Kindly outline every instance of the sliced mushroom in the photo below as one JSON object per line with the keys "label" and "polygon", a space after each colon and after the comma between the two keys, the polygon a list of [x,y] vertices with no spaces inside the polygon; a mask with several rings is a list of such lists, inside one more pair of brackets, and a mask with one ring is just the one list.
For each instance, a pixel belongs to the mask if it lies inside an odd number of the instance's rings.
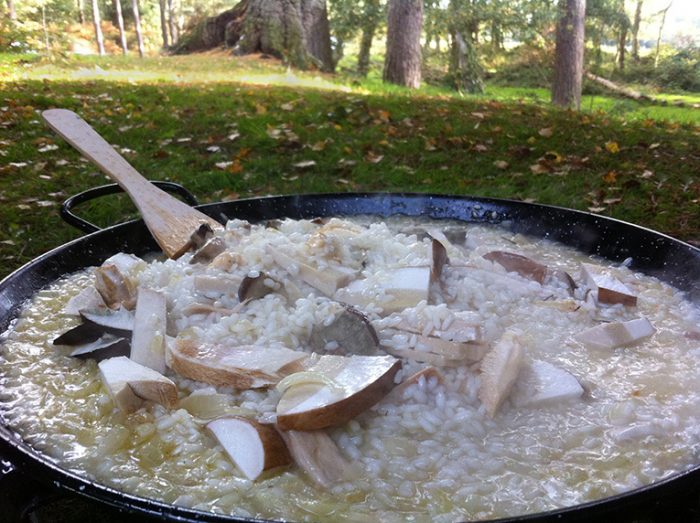
{"label": "sliced mushroom", "polygon": [[206,242],[202,247],[198,249],[191,259],[190,264],[204,263],[205,264],[211,263],[215,258],[226,250],[226,242],[220,237],[213,237]]}
{"label": "sliced mushroom", "polygon": [[503,266],[507,272],[515,272],[527,279],[534,280],[541,284],[544,283],[548,270],[547,266],[539,263],[525,256],[507,251],[493,251],[484,255],[483,258]]}
{"label": "sliced mushroom", "polygon": [[351,464],[346,460],[335,443],[325,431],[305,431],[287,430],[280,433],[294,461],[316,485],[325,488],[330,487],[342,480],[350,479],[354,474]]}
{"label": "sliced mushroom", "polygon": [[215,389],[198,389],[185,398],[180,400],[178,407],[186,410],[194,417],[205,420],[212,420],[222,417],[238,415],[245,416],[254,416],[256,413],[252,410],[239,407],[234,404],[234,397],[229,394],[222,394],[215,392]]}
{"label": "sliced mushroom", "polygon": [[486,354],[481,363],[481,382],[478,394],[490,417],[494,417],[498,409],[509,395],[514,385],[523,364],[524,350],[516,334],[511,332],[506,332],[496,344],[492,350]]}
{"label": "sliced mushroom", "polygon": [[100,338],[92,342],[83,344],[75,345],[69,355],[74,357],[83,358],[89,358],[98,361],[119,356],[128,356],[130,349],[130,344],[128,339],[108,334],[103,334]]}
{"label": "sliced mushroom", "polygon": [[617,304],[622,304],[628,306],[636,306],[637,302],[637,296],[619,280],[600,268],[590,264],[581,263],[581,277],[595,294],[598,303]]}
{"label": "sliced mushroom", "polygon": [[202,303],[192,303],[184,308],[181,312],[185,315],[206,314],[215,313],[225,315],[231,315],[233,312],[233,310],[228,308],[218,307],[210,304]]}
{"label": "sliced mushroom", "polygon": [[286,375],[302,370],[303,361],[309,356],[305,353],[285,348],[270,348],[255,346],[231,346],[200,344],[193,340],[179,338],[166,346],[166,362],[169,367],[184,377],[218,386],[230,385],[238,389],[264,388],[276,384]]}
{"label": "sliced mushroom", "polygon": [[293,276],[298,276],[306,283],[317,289],[326,295],[331,296],[340,288],[348,284],[356,275],[355,271],[351,269],[339,266],[329,266],[322,269],[317,269],[305,263],[293,258],[273,247],[269,246],[268,251],[272,256],[276,264],[283,268]]}
{"label": "sliced mushroom", "polygon": [[130,311],[123,307],[112,309],[104,307],[90,309],[81,309],[80,315],[86,323],[92,324],[100,328],[103,332],[107,332],[119,336],[130,337],[134,327],[134,314]]}
{"label": "sliced mushroom", "polygon": [[441,242],[434,238],[433,237],[431,244],[432,258],[431,271],[431,275],[434,281],[439,281],[441,276],[444,265],[449,263],[449,260],[446,247]]}
{"label": "sliced mushroom", "polygon": [[574,338],[587,347],[597,349],[610,349],[632,345],[652,336],[656,331],[652,324],[644,317],[624,322],[613,322],[599,325],[586,330],[577,334]]}
{"label": "sliced mushroom", "polygon": [[234,254],[229,251],[224,251],[218,255],[210,262],[209,267],[218,269],[224,272],[230,271],[234,264],[239,263],[240,265],[240,259],[238,255]]}
{"label": "sliced mushroom", "polygon": [[263,272],[260,272],[252,276],[248,275],[242,281],[238,290],[238,298],[241,303],[247,301],[264,297],[268,294],[282,290],[283,286],[280,282]]}
{"label": "sliced mushroom", "polygon": [[575,377],[570,373],[545,361],[535,360],[524,366],[515,386],[513,394],[513,400],[516,406],[539,406],[578,398],[583,395],[584,389]]}
{"label": "sliced mushroom", "polygon": [[125,413],[129,413],[139,409],[145,401],[152,401],[169,408],[173,407],[177,402],[178,397],[176,385],[170,380],[156,371],[132,361],[125,356],[103,360],[98,364],[101,377],[108,389],[117,407]]}
{"label": "sliced mushroom", "polygon": [[102,307],[107,307],[102,297],[95,287],[92,285],[87,287],[69,300],[63,310],[63,314],[71,316],[76,316],[80,315],[80,310],[87,309],[92,309]]}
{"label": "sliced mushroom", "polygon": [[203,247],[208,240],[213,237],[214,233],[210,225],[206,223],[203,223],[191,234],[189,243],[191,249],[197,250]]}
{"label": "sliced mushroom", "polygon": [[104,332],[102,328],[92,323],[82,323],[65,332],[52,341],[54,345],[60,345],[75,346],[94,342],[103,336]]}
{"label": "sliced mushroom", "polygon": [[318,324],[313,327],[309,343],[314,352],[325,352],[332,351],[343,355],[362,354],[366,355],[375,353],[379,342],[376,331],[363,313],[350,306],[343,306],[342,310],[329,325]]}
{"label": "sliced mushroom", "polygon": [[488,349],[488,345],[473,343],[459,343],[445,339],[392,329],[384,329],[379,332],[380,342],[391,354],[392,350],[406,348],[411,351],[411,358],[420,361],[428,361],[420,359],[420,354],[414,353],[431,353],[443,357],[447,360],[464,364],[472,363],[480,361]]}
{"label": "sliced mushroom", "polygon": [[238,468],[249,480],[254,481],[265,471],[274,468],[287,465],[293,461],[281,436],[273,426],[263,424],[249,418],[236,416],[218,419],[209,423],[207,428],[221,445]]}
{"label": "sliced mushroom", "polygon": [[215,298],[225,294],[233,294],[240,284],[240,279],[229,276],[222,276],[198,275],[194,277],[194,289],[199,293],[205,296]]}
{"label": "sliced mushroom", "polygon": [[[400,361],[391,356],[346,356],[324,355],[307,365],[306,371],[323,376],[325,380],[296,383],[283,391],[277,407],[277,425],[284,430],[314,430],[341,425],[371,407],[384,397],[394,386],[394,377],[402,365]],[[293,383],[294,375],[285,379]]]}
{"label": "sliced mushroom", "polygon": [[138,296],[134,315],[130,357],[135,362],[150,368],[162,374],[166,370],[165,359],[166,309],[166,299],[163,293],[150,289],[141,287],[138,291]]}
{"label": "sliced mushroom", "polygon": [[129,310],[133,309],[136,299],[136,290],[131,280],[114,264],[110,263],[106,263],[99,267],[95,271],[95,287],[108,307],[115,309],[122,306]]}
{"label": "sliced mushroom", "polygon": [[406,309],[415,306],[422,301],[427,301],[429,296],[431,273],[430,267],[426,266],[402,267],[389,271],[381,281],[376,283],[368,280],[357,280],[352,282],[346,287],[336,292],[335,299],[350,305],[365,307],[371,304],[381,307],[384,314],[388,314]]}

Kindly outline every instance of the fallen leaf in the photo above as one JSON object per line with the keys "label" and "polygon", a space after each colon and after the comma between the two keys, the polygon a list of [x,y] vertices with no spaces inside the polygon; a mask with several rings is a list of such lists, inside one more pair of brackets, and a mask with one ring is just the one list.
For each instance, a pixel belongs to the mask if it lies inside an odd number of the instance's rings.
{"label": "fallen leaf", "polygon": [[240,133],[238,132],[234,132],[230,134],[229,134],[227,138],[231,141],[234,141],[240,137]]}
{"label": "fallen leaf", "polygon": [[56,150],[59,148],[57,145],[49,144],[50,145],[46,145],[38,149],[38,152],[43,153],[51,151]]}
{"label": "fallen leaf", "polygon": [[530,169],[533,174],[542,174],[550,172],[550,169],[546,166],[540,163],[537,163],[530,166]]}
{"label": "fallen leaf", "polygon": [[480,112],[472,112],[471,115],[478,119],[482,120],[485,118],[485,114]]}
{"label": "fallen leaf", "polygon": [[474,146],[474,150],[478,152],[485,152],[489,150],[488,146],[487,146],[483,144],[477,144]]}
{"label": "fallen leaf", "polygon": [[607,208],[603,207],[588,207],[588,210],[593,213],[599,213],[605,210]]}
{"label": "fallen leaf", "polygon": [[605,143],[605,149],[609,152],[613,154],[617,154],[620,150],[618,143],[614,141],[609,141]]}
{"label": "fallen leaf", "polygon": [[214,153],[221,151],[221,147],[219,146],[213,145],[215,146],[210,146],[205,149],[209,152]]}
{"label": "fallen leaf", "polygon": [[608,184],[612,184],[616,183],[617,179],[617,175],[616,171],[612,170],[606,174],[602,177],[603,181]]}
{"label": "fallen leaf", "polygon": [[321,151],[325,149],[326,145],[326,141],[319,141],[309,147],[314,151]]}
{"label": "fallen leaf", "polygon": [[644,170],[642,174],[640,176],[641,178],[646,179],[653,177],[654,173],[652,171],[648,170]]}
{"label": "fallen leaf", "polygon": [[657,148],[662,144],[659,143],[653,143],[648,146],[649,150],[653,150]]}
{"label": "fallen leaf", "polygon": [[190,137],[182,137],[182,138],[175,139],[177,143],[186,143],[191,141],[193,139]]}
{"label": "fallen leaf", "polygon": [[227,161],[225,162],[219,162],[215,163],[215,166],[220,169],[225,170],[229,168],[233,163],[232,161]]}
{"label": "fallen leaf", "polygon": [[307,169],[315,166],[316,162],[313,160],[304,160],[306,161],[302,161],[292,164],[295,168],[302,169]]}
{"label": "fallen leaf", "polygon": [[509,167],[509,163],[505,161],[501,160],[498,160],[494,162],[493,165],[499,169],[506,169]]}
{"label": "fallen leaf", "polygon": [[553,129],[550,127],[546,127],[548,128],[543,128],[538,131],[538,134],[543,137],[550,138],[553,134]]}
{"label": "fallen leaf", "polygon": [[244,169],[239,159],[235,159],[228,168],[228,172],[229,172],[233,174],[238,174],[244,171]]}
{"label": "fallen leaf", "polygon": [[613,205],[622,202],[622,198],[607,198],[602,201],[607,205]]}
{"label": "fallen leaf", "polygon": [[256,112],[258,115],[262,115],[267,113],[267,109],[264,105],[260,104],[256,104],[255,107]]}
{"label": "fallen leaf", "polygon": [[290,102],[289,103],[285,103],[280,106],[280,108],[286,111],[290,111],[294,110],[294,104]]}
{"label": "fallen leaf", "polygon": [[365,159],[369,162],[375,164],[379,163],[382,159],[383,159],[384,155],[379,155],[370,151],[365,155]]}

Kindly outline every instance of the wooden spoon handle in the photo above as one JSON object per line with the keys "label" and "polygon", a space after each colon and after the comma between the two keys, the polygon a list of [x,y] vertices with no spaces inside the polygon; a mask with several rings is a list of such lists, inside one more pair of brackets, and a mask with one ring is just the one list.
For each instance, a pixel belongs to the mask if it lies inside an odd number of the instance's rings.
{"label": "wooden spoon handle", "polygon": [[122,187],[137,207],[150,231],[166,255],[171,258],[177,258],[189,249],[191,234],[203,223],[207,223],[214,230],[221,229],[221,224],[151,184],[137,171],[108,143],[86,122],[75,113],[65,109],[53,109],[42,112],[43,118],[53,130],[94,163],[108,176]]}

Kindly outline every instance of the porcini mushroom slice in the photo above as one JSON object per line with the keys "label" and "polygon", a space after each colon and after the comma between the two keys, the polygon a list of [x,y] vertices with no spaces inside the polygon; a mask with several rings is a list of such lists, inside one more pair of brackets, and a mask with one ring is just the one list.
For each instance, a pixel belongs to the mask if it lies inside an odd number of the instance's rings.
{"label": "porcini mushroom slice", "polygon": [[166,370],[165,359],[166,310],[166,299],[163,293],[150,289],[141,287],[138,291],[138,296],[134,315],[130,357],[133,361],[150,368],[162,374]]}
{"label": "porcini mushroom slice", "polygon": [[129,354],[130,344],[128,339],[108,334],[103,334],[100,338],[92,342],[76,345],[68,355],[80,358],[89,358],[98,361],[119,356],[126,356]]}
{"label": "porcini mushroom slice", "polygon": [[254,481],[265,471],[277,467],[287,465],[293,461],[282,438],[274,427],[270,425],[265,425],[249,418],[236,416],[218,419],[207,424],[207,428],[221,445],[238,468],[249,480]]}
{"label": "porcini mushroom slice", "polygon": [[268,294],[279,291],[284,288],[281,283],[263,272],[260,272],[254,275],[249,275],[244,278],[241,283],[238,290],[238,298],[241,303],[250,300],[261,298]]}
{"label": "porcini mushroom slice", "polygon": [[437,355],[442,356],[448,360],[454,360],[466,363],[471,363],[480,361],[483,357],[488,349],[486,345],[471,343],[459,343],[436,337],[429,336],[392,329],[382,329],[379,334],[381,344],[389,350],[399,348],[407,348],[418,353],[431,353]]}
{"label": "porcini mushroom slice", "polygon": [[169,367],[184,377],[218,386],[230,385],[238,389],[248,389],[268,387],[277,383],[286,375],[303,370],[302,363],[309,355],[305,353],[285,348],[269,348],[257,346],[232,346],[201,344],[193,340],[178,338],[172,343],[167,344],[166,353],[166,362]]}
{"label": "porcini mushroom slice", "polygon": [[347,355],[356,354],[371,354],[376,351],[379,341],[375,330],[365,315],[353,307],[343,306],[342,310],[330,324],[314,325],[309,342],[312,349],[317,352],[340,351],[336,353]]}
{"label": "porcini mushroom slice", "polygon": [[637,296],[620,281],[602,269],[591,264],[581,263],[581,277],[595,294],[598,303],[617,304],[622,304],[628,306],[636,306],[637,302]]}
{"label": "porcini mushroom slice", "polygon": [[316,484],[321,487],[327,488],[342,480],[349,479],[352,474],[351,464],[346,460],[335,443],[325,431],[302,431],[290,430],[279,432],[283,439],[295,464]]}
{"label": "porcini mushroom slice", "polygon": [[539,406],[579,398],[585,391],[576,378],[570,373],[545,361],[535,360],[524,366],[518,379],[513,393],[515,406]]}
{"label": "porcini mushroom slice", "polygon": [[478,395],[486,409],[489,416],[494,417],[498,409],[511,392],[523,364],[524,351],[515,333],[506,332],[496,344],[491,351],[486,354],[481,363],[481,381]]}
{"label": "porcini mushroom slice", "polygon": [[91,285],[91,286],[85,288],[69,300],[63,310],[63,314],[71,316],[76,316],[80,315],[80,310],[87,309],[92,309],[100,307],[107,307],[103,299],[95,287]]}
{"label": "porcini mushroom slice", "polygon": [[431,269],[427,266],[419,266],[415,267],[403,267],[390,270],[383,274],[380,281],[370,280],[357,280],[352,282],[346,287],[338,291],[335,296],[337,300],[351,305],[363,307],[374,304],[382,308],[384,314],[388,314],[416,306],[420,301],[428,300],[430,287]]}
{"label": "porcini mushroom slice", "polygon": [[339,266],[329,266],[322,269],[317,269],[284,253],[276,248],[269,246],[268,250],[275,262],[293,276],[297,276],[309,285],[317,289],[326,295],[331,296],[340,288],[348,284],[355,276],[355,271],[351,269]]}
{"label": "porcini mushroom slice", "polygon": [[213,237],[206,242],[193,256],[190,261],[190,264],[204,263],[206,264],[211,262],[220,254],[226,250],[226,242],[220,237]]}
{"label": "porcini mushroom slice", "polygon": [[204,246],[205,244],[214,234],[213,230],[210,225],[206,223],[203,223],[197,227],[197,228],[191,235],[189,240],[190,248],[197,250]]}
{"label": "porcini mushroom slice", "polygon": [[115,309],[122,306],[130,310],[134,308],[136,297],[136,290],[131,280],[114,264],[110,263],[106,263],[99,267],[95,271],[95,287],[108,307]]}
{"label": "porcini mushroom slice", "polygon": [[[315,380],[294,384],[282,392],[277,408],[277,425],[284,430],[314,430],[341,425],[371,407],[384,397],[394,387],[394,376],[401,366],[400,361],[391,356],[364,356],[354,355],[349,357],[330,355],[322,355],[314,362],[307,365],[306,372],[323,376],[324,380]],[[293,375],[285,379],[292,381]]]}
{"label": "porcini mushroom slice", "polygon": [[539,263],[525,256],[507,251],[493,251],[483,255],[483,258],[503,266],[507,272],[515,272],[524,278],[536,281],[541,284],[544,283],[548,270],[547,266]]}
{"label": "porcini mushroom slice", "polygon": [[97,326],[106,332],[120,336],[130,337],[134,327],[134,314],[130,311],[123,307],[112,309],[104,307],[89,309],[82,309],[79,314],[85,321]]}
{"label": "porcini mushroom slice", "polygon": [[89,323],[82,323],[65,332],[52,341],[54,345],[66,345],[70,346],[81,345],[94,342],[104,335],[104,330],[95,324]]}
{"label": "porcini mushroom slice", "polygon": [[437,239],[433,238],[431,244],[432,257],[431,274],[433,280],[437,281],[440,279],[444,265],[449,263],[449,260],[446,247]]}
{"label": "porcini mushroom slice", "polygon": [[652,336],[656,331],[652,324],[645,318],[638,318],[631,321],[606,323],[591,328],[577,334],[574,338],[589,348],[602,349],[611,349],[619,347],[631,345]]}
{"label": "porcini mushroom slice", "polygon": [[152,401],[169,408],[175,405],[178,398],[176,386],[173,382],[156,371],[132,361],[125,356],[103,360],[98,364],[101,377],[108,389],[117,407],[125,413],[129,413],[139,409],[145,401]]}

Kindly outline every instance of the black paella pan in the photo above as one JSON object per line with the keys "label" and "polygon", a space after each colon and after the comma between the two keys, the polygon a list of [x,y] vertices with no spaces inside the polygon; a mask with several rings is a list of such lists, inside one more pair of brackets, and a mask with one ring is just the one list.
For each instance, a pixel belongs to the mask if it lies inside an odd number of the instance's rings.
{"label": "black paella pan", "polygon": [[[305,218],[330,216],[375,215],[382,217],[401,215],[499,224],[510,231],[547,238],[618,263],[631,257],[631,268],[660,279],[682,290],[690,301],[700,304],[700,250],[662,234],[624,222],[574,210],[507,200],[470,197],[420,194],[345,193],[337,194],[278,196],[217,203],[199,206],[200,210],[221,222],[233,217],[254,222],[286,217]],[[4,332],[18,315],[23,303],[43,287],[68,274],[99,263],[118,251],[141,255],[159,250],[142,221],[137,220],[94,232],[57,248],[35,259],[0,282],[0,332]],[[510,518],[505,521],[700,521],[700,462],[689,469],[653,484],[611,497],[550,512]],[[197,511],[123,493],[58,467],[52,460],[28,446],[3,421],[0,425],[0,449],[4,470],[17,469],[40,482],[32,484],[78,494],[104,506],[115,507],[125,514],[144,519],[156,518],[177,521],[257,521]],[[94,190],[70,199],[64,207],[64,217],[86,231],[92,227],[72,214],[70,207],[93,196]],[[8,481],[13,481],[11,473],[0,484],[0,489],[6,489]],[[111,189],[98,188],[97,193],[115,192]]]}

